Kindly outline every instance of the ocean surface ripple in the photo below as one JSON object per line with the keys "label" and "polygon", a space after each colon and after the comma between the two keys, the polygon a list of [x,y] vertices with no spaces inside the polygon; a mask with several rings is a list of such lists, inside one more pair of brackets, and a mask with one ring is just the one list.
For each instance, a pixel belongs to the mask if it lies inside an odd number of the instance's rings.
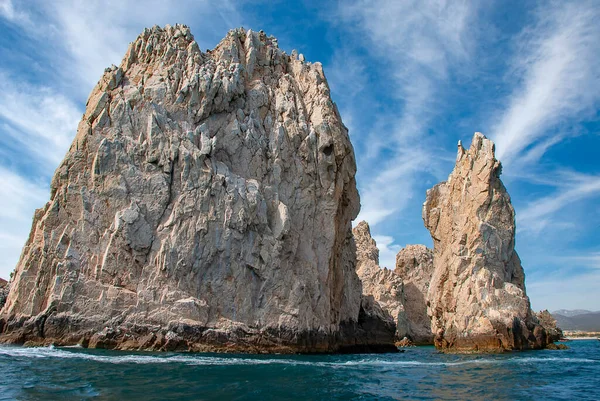
{"label": "ocean surface ripple", "polygon": [[267,355],[263,356],[216,354],[133,353],[65,347],[28,348],[11,346],[0,346],[0,400],[55,400],[112,400],[117,399],[138,400],[226,400],[296,400],[319,399],[392,400],[399,399],[422,400],[600,400],[600,340],[582,340],[568,343],[570,349],[565,351],[540,351],[518,352],[499,355],[447,355],[438,353],[433,347],[408,348],[403,354],[328,355]]}

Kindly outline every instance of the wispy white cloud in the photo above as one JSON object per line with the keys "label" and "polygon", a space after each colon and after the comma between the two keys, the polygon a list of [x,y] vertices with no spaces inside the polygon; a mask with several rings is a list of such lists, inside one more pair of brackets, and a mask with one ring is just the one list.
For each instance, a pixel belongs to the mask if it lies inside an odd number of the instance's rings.
{"label": "wispy white cloud", "polygon": [[376,241],[379,252],[379,265],[382,267],[386,267],[392,270],[395,268],[396,255],[403,248],[399,245],[394,243],[394,238],[390,236],[380,235],[379,236],[375,236],[372,238]]}
{"label": "wispy white cloud", "polygon": [[34,210],[43,206],[49,197],[49,188],[43,183],[34,182],[26,179],[5,168],[0,166],[0,186],[1,190],[0,197],[0,255],[0,277],[7,278],[15,266],[30,229]]}
{"label": "wispy white cloud", "polygon": [[327,79],[332,92],[332,98],[336,103],[343,120],[344,125],[348,128],[350,136],[355,147],[359,144],[364,147],[364,136],[360,129],[360,114],[355,113],[355,110],[368,104],[373,100],[369,98],[367,89],[369,84],[367,74],[367,65],[362,59],[347,48],[342,48],[333,55],[333,58],[324,68]]}
{"label": "wispy white cloud", "polygon": [[[68,149],[82,113],[75,103],[63,95],[48,87],[31,85],[0,70],[0,150],[2,157],[0,164],[0,277],[7,278],[17,262],[30,230],[32,218],[35,209],[43,206],[49,197],[48,184],[52,173]],[[32,175],[40,178],[35,180],[30,179]]]}
{"label": "wispy white cloud", "polygon": [[329,84],[333,91],[345,96],[355,97],[361,95],[368,85],[367,66],[364,61],[349,48],[341,48],[334,54],[325,71]]}
{"label": "wispy white cloud", "polygon": [[566,260],[574,263],[581,264],[582,266],[600,269],[600,252],[592,252],[586,255],[581,255],[566,257],[563,258]]}
{"label": "wispy white cloud", "polygon": [[[389,95],[398,101],[398,108],[385,117],[392,117],[394,129],[386,137],[387,141],[405,142],[416,137],[422,137],[430,120],[439,112],[438,104],[450,70],[457,65],[466,63],[470,56],[472,36],[467,31],[470,22],[476,14],[476,8],[468,2],[429,1],[401,1],[389,0],[371,1],[359,0],[349,4],[345,2],[340,7],[340,16],[346,22],[348,30],[353,31],[357,38],[363,38],[363,46],[368,49],[372,60],[384,60],[382,70],[387,81],[385,85]],[[372,137],[381,133],[372,133]]]}
{"label": "wispy white cloud", "polygon": [[[366,137],[362,151],[367,157],[359,154],[358,161],[361,172],[359,183],[362,207],[358,220],[367,220],[377,233],[377,225],[393,215],[398,215],[416,195],[416,184],[423,181],[423,176],[439,170],[438,164],[446,156],[427,134],[432,121],[443,109],[440,105],[450,72],[459,65],[465,65],[471,56],[473,33],[468,31],[469,25],[477,13],[477,8],[470,2],[381,0],[376,2],[360,0],[340,5],[339,15],[346,29],[363,48],[368,49],[370,59],[380,61],[384,66],[381,71],[388,97],[385,101],[393,101],[396,107],[391,108],[387,105],[376,115],[366,114],[361,110],[355,110],[355,114],[362,115],[371,121],[364,123],[371,128],[362,134]],[[372,124],[372,120],[379,120],[378,124]],[[359,68],[356,73],[364,73]]]}
{"label": "wispy white cloud", "polygon": [[8,19],[13,19],[14,17],[15,12],[14,11],[14,7],[11,0],[0,0],[0,15]]}
{"label": "wispy white cloud", "polygon": [[550,309],[548,310],[569,309],[588,309],[597,310],[600,304],[600,274],[600,270],[578,275],[574,275],[570,272],[539,281],[527,282],[527,291],[532,303],[532,308],[535,310]]}
{"label": "wispy white cloud", "polygon": [[560,129],[559,124],[572,119],[582,119],[596,112],[600,99],[600,77],[597,67],[600,63],[598,40],[600,36],[600,9],[596,2],[583,0],[571,2],[542,2],[536,14],[537,20],[534,26],[526,28],[520,36],[518,48],[513,57],[511,78],[520,83],[508,100],[507,105],[491,135],[496,142],[498,158],[507,166],[535,162],[542,156],[549,147],[561,141],[568,133]]}
{"label": "wispy white cloud", "polygon": [[365,179],[366,183],[361,188],[361,211],[357,221],[366,220],[370,225],[374,226],[384,221],[391,215],[403,209],[415,195],[414,189],[419,173],[424,172],[430,156],[425,149],[415,148],[405,151],[399,150],[394,160],[380,163],[384,170],[370,179]]}
{"label": "wispy white cloud", "polygon": [[[502,162],[509,179],[520,181],[521,188],[520,199],[528,199],[524,207],[517,208],[517,241],[535,242],[538,246],[525,246],[530,250],[523,256],[523,263],[531,269],[537,281],[528,281],[528,290],[534,309],[585,308],[600,304],[597,288],[600,283],[600,275],[594,272],[576,276],[585,267],[594,267],[595,255],[548,258],[553,252],[572,253],[579,246],[568,242],[587,231],[596,219],[591,214],[589,221],[577,218],[580,208],[594,208],[600,193],[600,176],[573,172],[565,169],[564,159],[559,166],[555,160],[543,159],[549,149],[580,133],[577,126],[588,118],[594,117],[600,103],[600,76],[597,66],[600,62],[599,25],[600,10],[594,1],[581,0],[565,2],[553,1],[540,3],[534,13],[533,23],[525,28],[515,39],[516,46],[510,61],[507,83],[514,86],[500,110],[490,136],[496,142],[497,156]],[[548,277],[550,270],[555,270],[554,276]],[[561,268],[556,270],[558,260]]]}
{"label": "wispy white cloud", "polygon": [[112,63],[119,64],[129,43],[134,40],[144,27],[178,23],[192,23],[191,19],[195,15],[203,15],[203,25],[196,35],[200,35],[197,39],[203,44],[202,34],[211,29],[222,30],[216,35],[223,36],[234,18],[225,15],[234,11],[227,0],[221,2],[217,5],[210,1],[173,1],[151,0],[140,5],[139,1],[127,0],[112,2],[109,7],[105,1],[95,0],[82,2],[71,0],[60,0],[55,2],[47,12],[58,24],[64,44],[74,59],[77,72],[85,83],[95,84],[102,73],[103,69]]}
{"label": "wispy white cloud", "polygon": [[[5,141],[9,140],[18,145],[21,155],[14,155],[18,157],[26,157],[31,159],[32,167],[38,167],[46,170],[55,168],[63,157],[69,146],[75,134],[77,124],[81,117],[82,111],[77,105],[63,95],[47,87],[30,85],[22,81],[16,84],[16,79],[1,71],[0,72],[0,120],[4,121],[6,125],[0,129],[4,135]],[[36,158],[31,158],[33,154]]]}
{"label": "wispy white cloud", "polygon": [[558,212],[563,210],[568,207],[574,207],[575,202],[594,197],[600,197],[600,176],[589,175],[565,172],[565,173],[556,173],[555,182],[557,187],[553,193],[534,200],[528,203],[526,207],[517,213],[519,232],[531,231],[535,234],[539,234],[543,230],[548,227],[570,226],[570,222],[564,222]]}
{"label": "wispy white cloud", "polygon": [[202,47],[213,46],[215,40],[221,38],[227,30],[241,25],[241,18],[236,9],[229,0],[216,2],[209,0],[182,0],[176,1],[148,0],[141,5],[138,1],[129,0],[107,3],[100,0],[91,0],[83,2],[75,0],[58,0],[50,2],[39,0],[25,0],[17,4],[6,1],[6,11],[0,15],[21,25],[43,44],[50,37],[60,48],[62,54],[55,54],[52,63],[61,77],[71,81],[75,79],[77,83],[71,83],[80,98],[85,98],[102,73],[103,69],[113,64],[119,64],[128,46],[145,27],[179,23],[193,25],[198,19],[202,22],[193,28],[196,39]]}
{"label": "wispy white cloud", "polygon": [[[405,61],[405,63],[393,65],[393,70],[397,72],[396,79],[409,83],[411,75],[428,72],[441,77],[446,76],[449,65],[458,59],[468,57],[469,38],[467,34],[467,28],[475,10],[470,2],[462,1],[446,1],[442,0],[420,1],[415,0],[407,1],[382,0],[377,1],[358,0],[351,3],[345,3],[340,6],[340,16],[352,24],[352,29],[358,28],[366,33],[372,47],[383,56]],[[415,71],[420,65],[425,71],[421,72]]]}

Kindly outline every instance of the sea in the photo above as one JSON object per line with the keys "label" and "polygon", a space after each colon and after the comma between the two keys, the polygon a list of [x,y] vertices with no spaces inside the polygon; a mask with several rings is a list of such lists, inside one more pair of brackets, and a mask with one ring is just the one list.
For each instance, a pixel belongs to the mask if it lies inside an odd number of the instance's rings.
{"label": "sea", "polygon": [[600,400],[600,340],[568,341],[569,349],[517,352],[494,355],[450,355],[439,353],[432,347],[413,347],[396,354],[326,355],[264,355],[125,352],[64,347],[27,348],[14,346],[0,346],[0,400],[293,400],[579,400]]}

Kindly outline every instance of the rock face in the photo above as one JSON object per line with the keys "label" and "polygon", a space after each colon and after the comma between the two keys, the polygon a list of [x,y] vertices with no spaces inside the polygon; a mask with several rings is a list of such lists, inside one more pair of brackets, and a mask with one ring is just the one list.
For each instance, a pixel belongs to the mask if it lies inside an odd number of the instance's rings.
{"label": "rock face", "polygon": [[373,325],[384,324],[361,300],[361,284],[355,272],[355,255],[350,222],[359,212],[359,199],[355,184],[355,159],[348,135],[333,101],[320,63],[310,64],[294,53],[290,56],[278,49],[276,39],[259,32],[232,30],[214,50],[202,54],[187,26],[146,29],[129,48],[120,67],[108,68],[91,94],[73,144],[52,180],[50,201],[35,213],[32,230],[16,269],[14,282],[0,321],[3,341],[70,344],[79,342],[90,347],[265,352],[319,352],[390,349],[394,332],[379,332],[377,339],[368,332]]}
{"label": "rock face", "polygon": [[396,332],[396,344],[400,344],[405,337],[410,343],[423,344],[433,344],[433,337],[430,318],[427,313],[427,292],[433,269],[433,254],[431,250],[422,245],[409,245],[398,253],[396,257],[396,269],[392,271],[379,266],[379,252],[375,240],[371,237],[370,228],[367,222],[362,221],[353,230],[357,251],[357,273],[362,282],[363,296],[374,301],[394,323]]}
{"label": "rock face", "polygon": [[372,305],[374,303],[380,307],[384,314],[382,318],[387,319],[395,329],[396,335],[396,339],[401,339],[408,335],[408,323],[403,302],[403,284],[401,279],[393,271],[379,267],[379,251],[374,240],[371,236],[370,232],[370,228],[367,222],[362,221],[353,229],[353,233],[356,244],[357,252],[357,273],[362,283],[363,297],[369,300],[368,305]]}
{"label": "rock face", "polygon": [[8,282],[0,277],[0,310],[2,309],[5,303],[8,296],[9,288]]}
{"label": "rock face", "polygon": [[454,351],[499,351],[509,349],[521,349],[542,348],[547,344],[544,330],[533,316],[525,290],[523,269],[515,249],[515,215],[509,196],[500,179],[501,165],[494,157],[494,144],[480,133],[476,133],[468,152],[459,144],[456,165],[448,180],[427,191],[427,197],[423,207],[423,219],[434,241],[434,269],[428,293],[435,343],[438,348]]}
{"label": "rock face", "polygon": [[560,340],[563,336],[563,332],[561,328],[557,324],[557,320],[553,316],[548,310],[544,310],[535,314],[541,326],[545,329],[547,337],[547,343],[552,343]]}
{"label": "rock face", "polygon": [[404,286],[403,293],[403,302],[405,310],[405,314],[408,325],[407,335],[416,344],[433,344],[433,336],[431,326],[431,320],[428,314],[428,291],[430,282],[433,272],[433,251],[423,245],[408,245],[400,250],[396,257],[396,266],[394,272],[403,282]]}

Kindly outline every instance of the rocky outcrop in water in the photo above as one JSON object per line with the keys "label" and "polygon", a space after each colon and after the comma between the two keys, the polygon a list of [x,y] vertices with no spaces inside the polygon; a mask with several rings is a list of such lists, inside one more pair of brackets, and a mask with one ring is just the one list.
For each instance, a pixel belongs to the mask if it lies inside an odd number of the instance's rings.
{"label": "rocky outcrop in water", "polygon": [[362,221],[353,229],[353,233],[357,249],[357,273],[362,283],[363,297],[370,300],[370,304],[374,303],[379,306],[384,313],[383,317],[388,319],[395,328],[397,339],[401,339],[408,334],[408,322],[406,316],[403,300],[403,284],[401,279],[393,271],[379,267],[379,252],[375,240],[371,237],[370,228],[367,222]]}
{"label": "rocky outcrop in water", "polygon": [[533,316],[525,290],[523,269],[515,249],[515,214],[508,194],[500,179],[501,165],[494,157],[494,144],[480,133],[475,133],[470,149],[466,151],[459,142],[456,165],[447,182],[441,183],[427,191],[427,197],[423,207],[423,219],[434,241],[434,268],[428,292],[435,344],[439,348],[452,351],[498,351],[510,349],[522,349],[541,348],[546,345],[546,334]]}
{"label": "rocky outcrop in water", "polygon": [[427,303],[426,299],[429,282],[433,269],[433,254],[431,250],[422,245],[410,245],[400,251],[396,257],[396,267],[394,271],[379,267],[379,252],[375,240],[371,237],[370,228],[367,222],[362,221],[353,229],[353,233],[357,248],[357,272],[362,284],[364,297],[372,298],[395,324],[397,345],[405,338],[412,343],[421,344],[433,344],[430,319],[427,313]]}
{"label": "rocky outcrop in water", "polygon": [[548,345],[547,343],[546,349],[551,350],[565,350],[570,348],[565,344],[559,343],[560,344],[550,343]]}
{"label": "rocky outcrop in water", "polygon": [[393,334],[361,297],[361,284],[355,272],[355,254],[350,222],[360,210],[355,181],[355,162],[352,146],[331,95],[320,63],[310,64],[294,53],[290,57],[278,48],[276,39],[261,32],[231,30],[213,51],[201,52],[187,26],[146,29],[130,46],[121,65],[107,69],[91,94],[71,148],[52,179],[50,201],[35,213],[31,233],[15,272],[13,285],[0,320],[1,341],[68,344],[79,343],[90,347],[132,349],[273,352],[319,352],[392,349]]}
{"label": "rocky outcrop in water", "polygon": [[547,338],[547,343],[551,343],[559,341],[563,338],[563,332],[561,328],[557,326],[557,321],[551,313],[547,310],[543,310],[535,314],[541,326],[545,329]]}
{"label": "rocky outcrop in water", "polygon": [[371,237],[370,228],[367,222],[362,221],[353,229],[353,233],[357,248],[357,273],[362,282],[364,297],[372,298],[393,321],[396,327],[396,345],[405,338],[412,343],[421,344],[433,344],[433,338],[430,319],[427,313],[427,294],[429,283],[433,269],[433,254],[431,250],[422,245],[409,245],[398,253],[396,257],[396,267],[393,271],[379,267],[379,252],[375,240]]}
{"label": "rocky outcrop in water", "polygon": [[431,320],[428,314],[428,290],[433,271],[433,251],[423,245],[408,245],[400,250],[396,257],[396,266],[394,272],[403,282],[403,301],[408,328],[407,333],[414,343],[419,344],[433,344],[433,336],[431,326]]}

